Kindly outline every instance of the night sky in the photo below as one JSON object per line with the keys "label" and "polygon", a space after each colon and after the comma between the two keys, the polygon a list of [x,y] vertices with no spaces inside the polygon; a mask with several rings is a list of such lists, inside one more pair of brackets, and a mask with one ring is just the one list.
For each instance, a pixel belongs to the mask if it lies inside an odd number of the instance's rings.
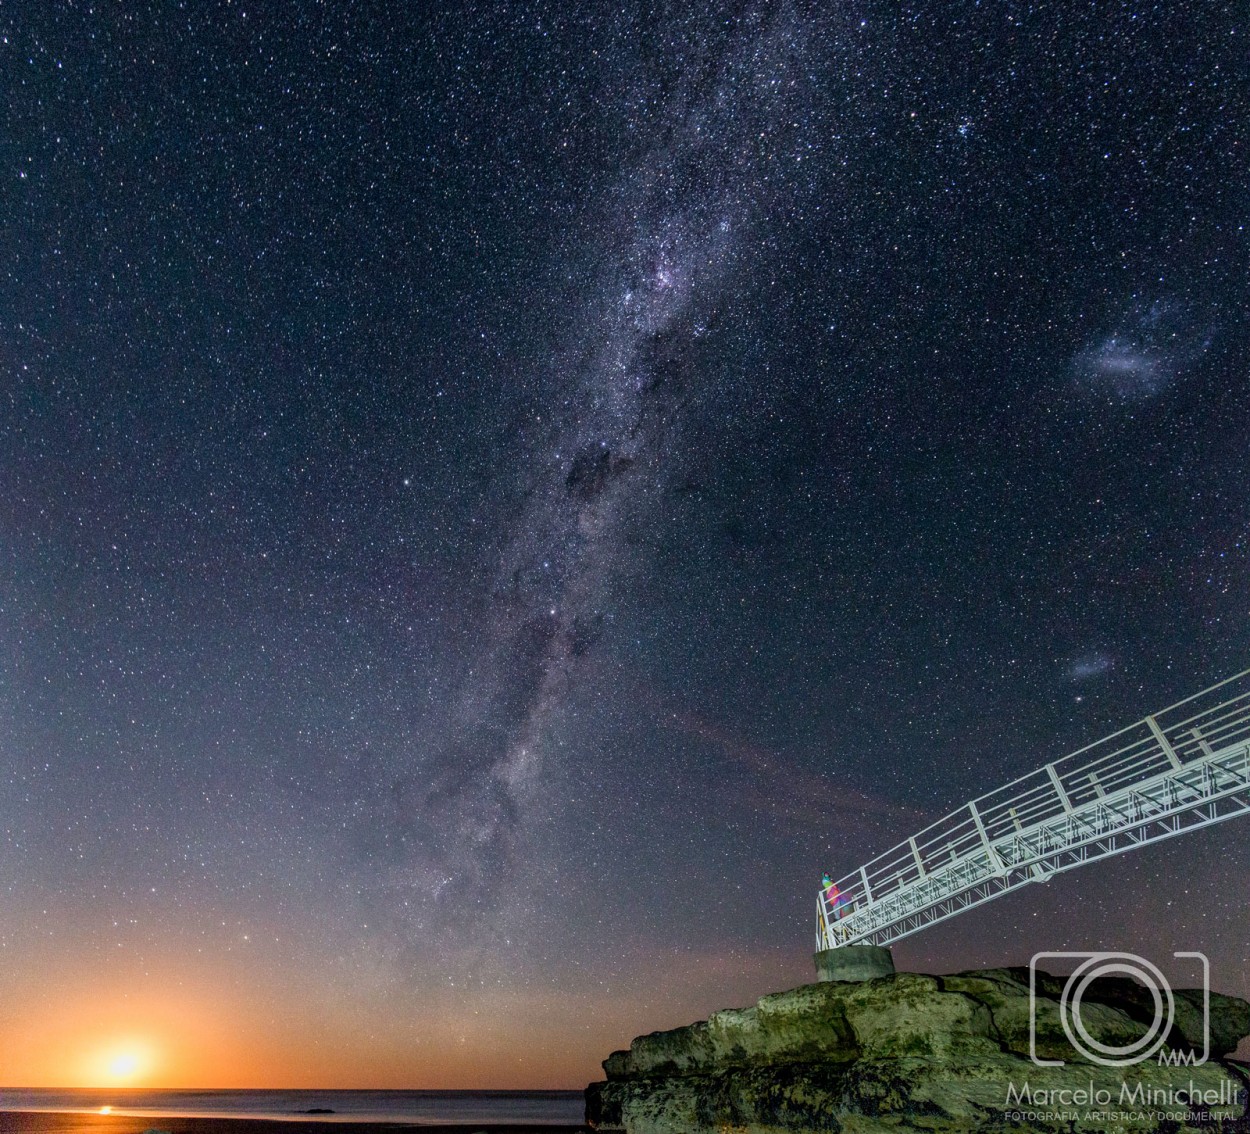
{"label": "night sky", "polygon": [[[136,1052],[135,1083],[215,1086],[580,1087],[631,1037],[810,980],[819,874],[841,875],[962,802],[1250,665],[1250,21],[1235,3],[626,3],[16,2],[0,10],[0,1084],[105,1082],[117,1052]],[[895,946],[897,965],[928,972],[1027,961],[1034,950],[1127,947],[1165,962],[1173,948],[1208,952],[1217,989],[1250,996],[1250,823],[1235,821],[1026,889]]]}

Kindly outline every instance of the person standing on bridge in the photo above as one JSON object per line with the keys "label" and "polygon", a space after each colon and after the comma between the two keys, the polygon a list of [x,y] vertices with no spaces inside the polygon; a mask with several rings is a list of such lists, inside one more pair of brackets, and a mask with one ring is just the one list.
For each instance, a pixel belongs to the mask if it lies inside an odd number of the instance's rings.
{"label": "person standing on bridge", "polygon": [[842,908],[846,902],[837,885],[826,872],[822,878],[822,885],[824,889],[824,897],[827,908],[832,910],[834,917],[838,919],[842,918]]}

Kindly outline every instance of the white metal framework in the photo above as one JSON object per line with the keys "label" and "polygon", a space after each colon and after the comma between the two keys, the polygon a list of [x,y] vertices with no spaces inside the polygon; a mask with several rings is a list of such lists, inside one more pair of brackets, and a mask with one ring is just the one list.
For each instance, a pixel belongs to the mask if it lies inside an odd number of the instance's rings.
{"label": "white metal framework", "polygon": [[884,946],[1024,885],[1079,866],[1250,812],[1250,669],[968,803],[819,893],[817,950],[867,942]]}

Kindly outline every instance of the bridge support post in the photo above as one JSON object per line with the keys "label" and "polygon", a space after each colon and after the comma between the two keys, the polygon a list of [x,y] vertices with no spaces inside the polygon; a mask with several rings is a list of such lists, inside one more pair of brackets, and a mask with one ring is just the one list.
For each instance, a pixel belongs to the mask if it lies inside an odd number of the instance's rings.
{"label": "bridge support post", "polygon": [[895,970],[890,948],[863,943],[823,950],[814,954],[818,981],[863,981],[894,974]]}

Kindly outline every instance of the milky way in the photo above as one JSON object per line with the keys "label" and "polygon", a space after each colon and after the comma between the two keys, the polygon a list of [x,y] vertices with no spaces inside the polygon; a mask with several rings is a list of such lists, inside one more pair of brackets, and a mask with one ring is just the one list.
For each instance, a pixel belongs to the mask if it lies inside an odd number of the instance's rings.
{"label": "milky way", "polygon": [[679,443],[683,405],[692,394],[699,341],[712,334],[725,293],[749,271],[770,207],[786,184],[767,175],[774,161],[800,143],[793,124],[816,96],[802,21],[787,5],[748,11],[727,25],[694,25],[680,51],[681,70],[662,76],[670,93],[648,113],[645,141],[613,187],[594,206],[598,243],[587,259],[592,287],[579,313],[577,339],[560,352],[573,372],[558,379],[543,449],[532,452],[533,479],[495,575],[478,653],[433,751],[415,754],[414,767],[395,784],[393,818],[412,850],[386,885],[409,895],[410,917],[424,935],[463,934],[465,894],[479,895],[471,920],[479,941],[493,909],[509,892],[522,852],[532,872],[535,848],[524,839],[552,772],[548,746],[564,697],[613,612],[613,578],[633,554],[624,541],[626,523],[666,491],[671,448]]}

